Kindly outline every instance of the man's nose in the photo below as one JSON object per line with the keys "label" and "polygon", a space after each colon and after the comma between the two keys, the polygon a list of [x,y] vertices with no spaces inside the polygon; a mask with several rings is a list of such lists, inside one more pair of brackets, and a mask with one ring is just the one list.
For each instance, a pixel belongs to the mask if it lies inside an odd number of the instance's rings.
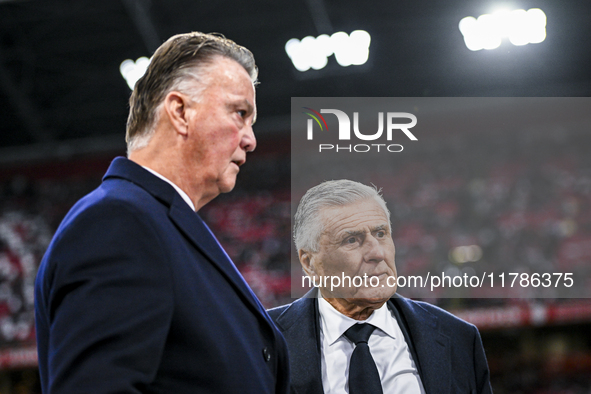
{"label": "man's nose", "polygon": [[369,235],[366,239],[365,243],[367,248],[365,255],[366,260],[370,261],[374,261],[378,262],[384,260],[385,256],[385,252],[384,247],[380,241],[372,235]]}
{"label": "man's nose", "polygon": [[255,134],[254,136],[254,131],[252,126],[247,126],[247,129],[244,134],[241,141],[240,146],[241,148],[247,152],[251,152],[255,150],[257,144]]}

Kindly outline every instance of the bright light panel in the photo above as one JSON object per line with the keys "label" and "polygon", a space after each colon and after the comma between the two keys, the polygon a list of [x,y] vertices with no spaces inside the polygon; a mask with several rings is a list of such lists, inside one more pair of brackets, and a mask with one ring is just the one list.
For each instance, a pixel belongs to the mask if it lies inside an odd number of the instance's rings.
{"label": "bright light panel", "polygon": [[308,36],[300,40],[293,38],[286,43],[285,49],[295,68],[299,71],[303,72],[307,71],[311,68],[317,70],[324,68],[328,62],[328,57],[334,54],[337,61],[341,66],[346,67],[353,65],[361,65],[367,62],[369,55],[369,49],[371,38],[368,32],[361,30],[357,30],[349,34],[342,32],[337,32],[330,36],[324,34],[317,37]]}
{"label": "bright light panel", "polygon": [[503,39],[507,38],[513,45],[520,46],[539,43],[545,40],[546,36],[546,14],[540,9],[534,8],[527,11],[521,9],[510,11],[501,11],[490,14],[485,14],[475,18],[471,16],[463,18],[459,24],[459,28],[464,38],[465,43],[469,50],[476,51],[484,49],[489,50],[497,48],[501,45]]}
{"label": "bright light panel", "polygon": [[121,75],[123,76],[132,91],[137,81],[144,75],[151,60],[146,57],[139,57],[135,62],[130,59],[125,60],[121,63],[120,68]]}

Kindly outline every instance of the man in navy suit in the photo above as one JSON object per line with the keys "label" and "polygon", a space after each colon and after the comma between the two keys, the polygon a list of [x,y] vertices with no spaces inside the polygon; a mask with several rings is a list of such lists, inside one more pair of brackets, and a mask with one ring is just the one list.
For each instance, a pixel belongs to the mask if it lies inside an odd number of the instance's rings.
{"label": "man in navy suit", "polygon": [[429,393],[490,393],[489,371],[479,333],[475,327],[430,304],[412,301],[396,295],[395,247],[391,235],[390,215],[384,200],[376,189],[350,180],[326,181],[310,189],[301,200],[294,219],[294,237],[301,265],[315,287],[304,297],[288,305],[272,309],[269,313],[286,338],[290,355],[292,391],[298,393]]}
{"label": "man in navy suit", "polygon": [[283,393],[288,391],[289,373],[285,340],[209,229],[196,212],[220,193],[232,191],[240,167],[257,144],[251,127],[256,117],[254,84],[257,74],[253,56],[248,50],[225,38],[196,32],[172,37],[156,51],[145,75],[137,82],[131,97],[127,131],[128,157],[114,159],[100,187],[79,201],[63,220],[41,264],[35,285],[36,321],[40,373],[43,393]]}

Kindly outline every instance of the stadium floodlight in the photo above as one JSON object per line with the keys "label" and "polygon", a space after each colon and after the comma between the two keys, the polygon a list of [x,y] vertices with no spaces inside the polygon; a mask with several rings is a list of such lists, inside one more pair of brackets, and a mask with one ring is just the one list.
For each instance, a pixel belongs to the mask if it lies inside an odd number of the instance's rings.
{"label": "stadium floodlight", "polygon": [[497,48],[501,45],[503,39],[506,38],[515,46],[520,46],[530,44],[536,44],[545,40],[546,36],[546,25],[547,19],[545,14],[541,9],[533,8],[526,11],[522,9],[510,11],[505,10],[496,12],[492,14],[485,14],[476,18],[469,16],[462,19],[459,24],[459,29],[464,38],[465,43],[469,50],[476,51],[483,49],[491,50]]}
{"label": "stadium floodlight", "polygon": [[137,81],[144,75],[151,60],[146,57],[140,57],[134,62],[133,60],[129,59],[123,61],[120,66],[120,72],[126,81],[130,89],[134,90],[133,89]]}
{"label": "stadium floodlight", "polygon": [[335,58],[340,66],[346,67],[353,65],[361,65],[367,62],[369,55],[369,49],[371,38],[368,32],[361,30],[357,30],[349,34],[342,32],[337,32],[329,36],[325,34],[316,37],[308,36],[300,40],[293,38],[286,43],[285,49],[295,68],[299,71],[303,72],[307,71],[311,68],[317,70],[324,68],[328,63],[328,57],[334,54]]}

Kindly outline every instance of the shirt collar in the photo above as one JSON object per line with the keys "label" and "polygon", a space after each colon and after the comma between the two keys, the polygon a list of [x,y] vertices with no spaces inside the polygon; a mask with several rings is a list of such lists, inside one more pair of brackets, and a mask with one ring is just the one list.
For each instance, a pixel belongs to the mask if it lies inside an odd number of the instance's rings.
{"label": "shirt collar", "polygon": [[182,198],[189,206],[193,211],[196,211],[193,203],[187,194],[179,187],[171,181],[162,175],[155,171],[147,167],[143,166],[142,167],[147,170],[154,175],[170,184],[178,193]]}
{"label": "shirt collar", "polygon": [[373,325],[378,328],[390,337],[395,338],[396,329],[395,326],[395,318],[387,307],[387,302],[383,304],[380,308],[374,311],[366,321],[359,321],[346,316],[338,311],[326,300],[321,295],[319,291],[318,303],[321,323],[321,328],[323,331],[324,338],[328,343],[329,346],[336,342],[344,333],[348,329],[356,323],[368,323]]}

